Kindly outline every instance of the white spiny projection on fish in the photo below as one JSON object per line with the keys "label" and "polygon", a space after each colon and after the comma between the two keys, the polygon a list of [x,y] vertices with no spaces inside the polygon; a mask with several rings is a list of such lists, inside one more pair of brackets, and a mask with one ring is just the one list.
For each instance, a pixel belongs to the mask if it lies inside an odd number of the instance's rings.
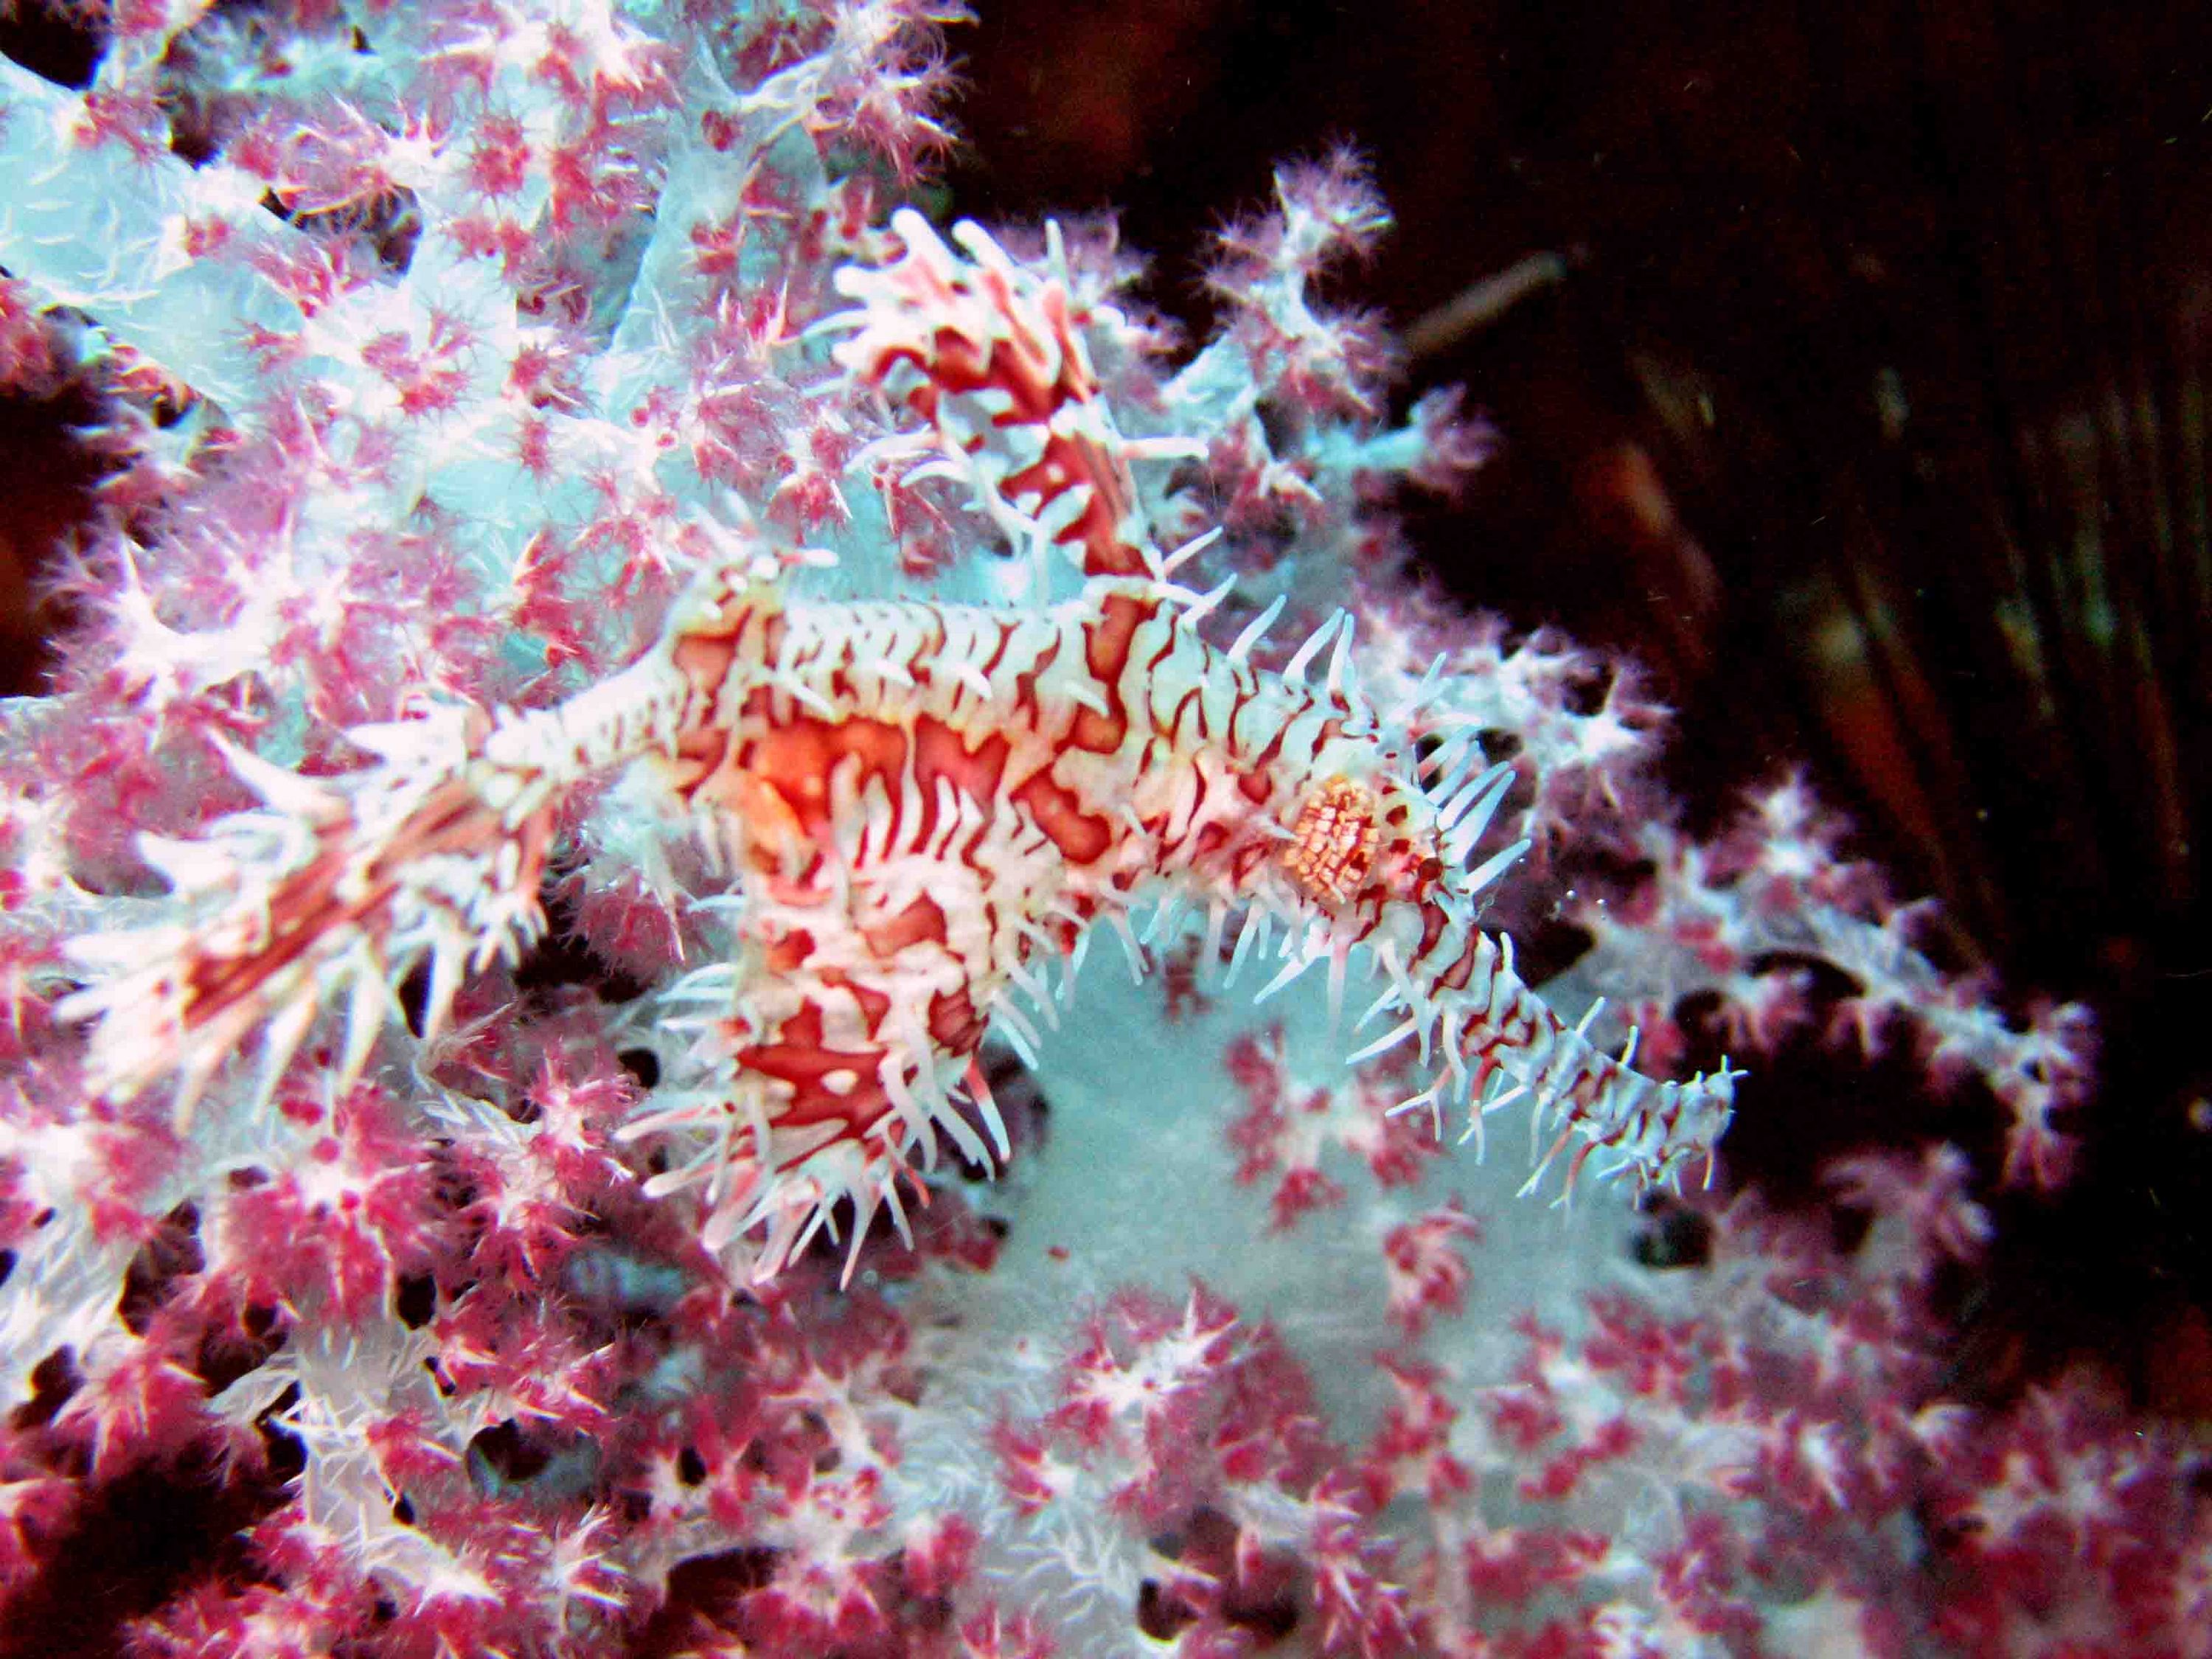
{"label": "white spiny projection on fish", "polygon": [[1149,452],[1117,434],[1058,278],[1017,265],[980,231],[962,226],[963,259],[910,212],[897,215],[898,260],[841,274],[843,368],[927,422],[938,466],[958,475],[1024,552],[1072,558],[1086,579],[1080,594],[1047,609],[787,600],[781,577],[800,556],[745,532],[679,598],[653,648],[628,669],[554,708],[491,719],[455,712],[353,733],[383,764],[349,777],[303,780],[240,752],[232,760],[270,809],[226,821],[210,839],[148,848],[180,895],[214,914],[164,932],[79,940],[80,955],[115,972],[75,997],[70,1012],[98,1017],[90,1053],[95,1085],[119,1096],[177,1075],[183,1104],[257,1032],[266,1091],[328,1003],[348,1005],[344,1073],[357,1074],[398,1006],[395,986],[427,963],[428,1027],[442,1022],[463,975],[535,936],[538,887],[564,799],[625,768],[702,835],[732,882],[738,951],[666,990],[690,1035],[690,1073],[658,1090],[626,1133],[667,1138],[669,1163],[650,1191],[699,1194],[712,1246],[764,1229],[753,1271],[772,1274],[822,1230],[849,1226],[853,1253],[880,1207],[905,1226],[902,1187],[933,1163],[940,1137],[987,1166],[1009,1152],[975,1058],[987,1030],[1032,1047],[1029,1013],[1057,1018],[1048,968],[1079,954],[1094,924],[1115,927],[1140,963],[1133,914],[1151,908],[1153,938],[1203,917],[1206,962],[1231,951],[1231,976],[1271,948],[1283,963],[1263,996],[1320,964],[1339,1009],[1354,963],[1383,983],[1368,1018],[1392,1024],[1363,1054],[1413,1041],[1431,1075],[1408,1108],[1465,1107],[1469,1123],[1525,1095],[1560,1149],[1661,1182],[1708,1154],[1730,1115],[1731,1073],[1657,1084],[1567,1028],[1513,973],[1510,948],[1480,930],[1478,897],[1522,849],[1467,867],[1512,777],[1485,763],[1473,730],[1431,724],[1430,684],[1389,711],[1370,708],[1355,685],[1351,618],[1331,618],[1274,674],[1251,660],[1280,602],[1224,648],[1201,636],[1226,591],[1192,593],[1150,540],[1129,469]]}

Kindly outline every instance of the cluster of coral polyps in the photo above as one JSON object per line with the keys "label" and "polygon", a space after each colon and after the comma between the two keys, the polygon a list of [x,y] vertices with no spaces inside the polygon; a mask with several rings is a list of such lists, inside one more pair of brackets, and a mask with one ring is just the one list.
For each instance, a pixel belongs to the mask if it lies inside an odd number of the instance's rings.
{"label": "cluster of coral polyps", "polygon": [[[0,380],[94,399],[104,471],[91,518],[50,563],[68,635],[48,693],[5,708],[0,817],[0,1651],[166,1655],[2207,1653],[2212,1539],[2185,1443],[2075,1378],[1979,1413],[1945,1400],[1938,1284],[1988,1243],[1979,1182],[2060,1182],[2089,1056],[2076,1010],[2015,1025],[1913,949],[1909,923],[1797,783],[1772,787],[1719,842],[1684,836],[1648,775],[1661,715],[1623,665],[1408,595],[1393,493],[1454,486],[1485,447],[1446,397],[1386,417],[1387,343],[1312,287],[1387,222],[1348,160],[1285,170],[1273,209],[1221,238],[1222,332],[1193,349],[1139,308],[1109,224],[942,235],[896,202],[943,146],[942,3],[855,0],[708,9],[468,3],[116,7],[92,84],[64,88],[0,59]],[[1813,1018],[1867,1048],[1911,1044],[1936,1084],[1977,1076],[2012,1119],[2001,1171],[1944,1146],[1847,1159],[1827,1179],[1871,1224],[1850,1254],[1717,1178],[1738,1073],[1683,1064],[1717,1034],[1748,1068]],[[1595,943],[1577,976],[1613,1002],[1571,1024],[1515,973],[1510,933],[1575,878]],[[1810,965],[1854,988],[1820,1005]]]}

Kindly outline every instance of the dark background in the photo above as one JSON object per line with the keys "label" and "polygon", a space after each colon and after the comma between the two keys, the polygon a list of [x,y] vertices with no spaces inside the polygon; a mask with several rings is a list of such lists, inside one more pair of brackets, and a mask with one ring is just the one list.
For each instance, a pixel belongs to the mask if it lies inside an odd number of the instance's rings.
{"label": "dark background", "polygon": [[[2207,495],[2206,367],[2212,300],[2212,34],[2200,5],[1591,3],[1291,3],[1282,0],[985,0],[981,24],[952,33],[965,83],[951,204],[983,220],[1116,206],[1129,244],[1157,256],[1145,297],[1203,336],[1207,230],[1266,203],[1273,163],[1352,141],[1368,155],[1400,223],[1374,262],[1337,286],[1413,337],[1400,396],[1457,381],[1503,431],[1502,453],[1462,501],[1415,514],[1423,562],[1467,602],[1635,653],[1680,715],[1668,775],[1700,829],[1722,821],[1741,790],[1801,762],[1906,894],[1942,897],[1953,966],[1990,965],[2014,994],[2087,1000],[2102,1023],[2105,1089],[2082,1120],[2083,1173],[2057,1202],[2002,1199],[1998,1257],[1971,1294],[1963,1389],[1997,1394],[2085,1355],[2109,1360],[2143,1401],[2212,1411],[2208,1250],[2212,963],[2199,841],[2212,783],[2212,495]],[[1905,1066],[1858,1068],[1802,1054],[1818,1085],[1730,1139],[1738,1169],[1787,1184],[1848,1144],[1954,1134],[1994,1171],[1994,1120],[1973,1103],[1918,1098]],[[13,689],[33,683],[43,630],[22,584],[40,550],[80,513],[92,465],[69,442],[69,400],[0,404],[0,656]],[[1454,329],[1438,316],[1457,295],[1536,254],[1565,270],[1483,325]],[[18,24],[0,26],[0,49],[28,51]]]}

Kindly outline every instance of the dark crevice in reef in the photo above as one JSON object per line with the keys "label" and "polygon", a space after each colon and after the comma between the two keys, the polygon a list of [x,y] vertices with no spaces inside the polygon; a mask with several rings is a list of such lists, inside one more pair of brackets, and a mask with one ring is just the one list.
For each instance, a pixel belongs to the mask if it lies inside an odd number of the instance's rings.
{"label": "dark crevice in reef", "polygon": [[241,1534],[282,1503],[283,1481],[292,1473],[280,1445],[258,1478],[243,1480],[189,1455],[174,1468],[132,1470],[92,1489],[67,1533],[52,1541],[50,1557],[70,1563],[69,1571],[42,1574],[9,1602],[0,1633],[0,1659],[124,1659],[125,1625],[157,1610],[192,1584],[214,1578],[240,1586],[255,1577]]}

